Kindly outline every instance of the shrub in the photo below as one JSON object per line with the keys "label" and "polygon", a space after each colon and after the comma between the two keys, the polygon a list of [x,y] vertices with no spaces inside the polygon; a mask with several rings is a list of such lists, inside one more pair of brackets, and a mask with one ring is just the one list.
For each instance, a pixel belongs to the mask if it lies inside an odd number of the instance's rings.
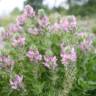
{"label": "shrub", "polygon": [[68,14],[73,14],[77,16],[83,16],[81,17],[87,16],[91,16],[92,17],[96,15],[96,9],[95,11],[96,7],[94,2],[94,5],[91,5],[85,4],[81,6],[76,5],[72,7],[68,10]]}
{"label": "shrub", "polygon": [[29,4],[36,10],[41,9],[39,8],[43,8],[43,3],[42,5],[43,0],[27,0],[26,2],[25,0],[25,5]]}
{"label": "shrub", "polygon": [[96,36],[96,27],[95,25],[92,29],[93,32]]}
{"label": "shrub", "polygon": [[[33,9],[33,8],[28,5],[26,5],[23,12],[18,18],[17,16],[16,22],[9,25],[5,32],[2,33],[2,37],[5,43],[4,47],[1,51],[0,60],[0,73],[1,77],[0,86],[0,95],[5,96],[69,96],[69,94],[73,88],[73,84],[78,80],[77,73],[79,77],[80,75],[81,77],[80,71],[82,71],[81,69],[77,70],[81,63],[82,65],[86,63],[85,60],[89,61],[88,60],[89,57],[86,55],[89,54],[94,53],[94,46],[92,45],[93,39],[88,34],[88,36],[82,32],[80,33],[77,32],[77,22],[75,16],[71,16],[59,18],[56,22],[51,22],[50,20],[43,10],[39,10],[37,14]],[[81,82],[77,83],[80,84],[83,88],[82,83],[83,85],[82,80],[81,78]],[[88,87],[83,87],[88,89],[90,87],[86,86]],[[83,93],[85,90],[81,92]],[[94,64],[94,62],[91,63]]]}

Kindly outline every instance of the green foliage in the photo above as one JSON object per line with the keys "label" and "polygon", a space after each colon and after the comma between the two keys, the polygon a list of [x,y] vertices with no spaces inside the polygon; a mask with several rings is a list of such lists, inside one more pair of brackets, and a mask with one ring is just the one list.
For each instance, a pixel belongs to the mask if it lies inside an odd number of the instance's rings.
{"label": "green foliage", "polygon": [[[43,28],[42,32],[39,34],[35,36],[29,33],[27,29],[31,27],[37,27],[38,23],[37,22],[37,17],[32,18],[28,19],[23,27],[23,32],[20,32],[15,34],[17,37],[18,33],[19,35],[23,34],[24,35],[26,39],[26,43],[25,44],[22,48],[20,47],[16,47],[15,49],[12,45],[12,38],[9,38],[9,40],[5,40],[5,46],[3,50],[0,50],[2,54],[8,55],[12,57],[12,58],[15,62],[15,64],[12,71],[0,68],[0,95],[3,96],[96,96],[96,75],[95,77],[96,71],[96,53],[92,50],[91,52],[87,51],[80,51],[82,50],[78,48],[82,40],[82,38],[76,35],[74,31],[78,32],[78,30],[66,32],[62,31],[54,32],[49,32],[48,27]],[[51,70],[47,68],[42,64],[45,63],[41,61],[38,63],[34,62],[30,62],[26,55],[30,47],[33,48],[37,48],[42,56],[44,56],[46,51],[49,53],[47,54],[52,54],[57,57],[58,60],[57,61],[58,67],[55,69],[57,70]],[[60,54],[61,50],[60,46],[61,42],[64,42],[65,45],[71,45],[75,47],[77,51],[77,62],[75,63],[70,63],[65,65],[61,64],[61,59]],[[12,77],[13,76],[16,74],[22,74],[23,76],[23,88],[22,88],[18,90],[13,90],[10,85],[9,80],[10,82],[10,73]],[[43,16],[44,15],[43,10],[39,10],[40,14],[41,12]],[[52,21],[54,21],[57,19],[54,17],[55,20]],[[51,49],[51,51],[50,51],[47,49]],[[49,20],[51,18],[50,16]],[[50,22],[54,23],[51,21],[50,21]],[[94,44],[95,46],[95,41]]]}
{"label": "green foliage", "polygon": [[16,8],[11,12],[11,16],[16,16],[20,14],[21,13],[19,9],[17,8]]}
{"label": "green foliage", "polygon": [[[69,93],[70,89],[69,85],[65,82],[65,84],[64,84],[65,74],[65,69],[64,65],[61,64],[60,53],[61,49],[60,48],[60,44],[63,40],[66,44],[77,44],[78,41],[77,38],[74,36],[75,35],[69,32],[67,34],[66,32],[62,32],[58,34],[56,33],[52,33],[47,30],[47,28],[46,27],[43,33],[44,34],[40,34],[36,36],[29,35],[31,34],[26,31],[24,33],[24,34],[26,38],[26,43],[24,47],[24,49],[18,50],[18,48],[13,48],[10,43],[12,43],[8,41],[8,42],[5,47],[5,50],[2,51],[6,54],[9,54],[15,60],[16,64],[12,73],[13,74],[22,74],[24,78],[24,89],[20,90],[14,90],[10,89],[9,81],[9,77],[7,81],[7,82],[4,80],[3,81],[5,85],[2,84],[3,83],[1,83],[3,87],[1,87],[0,94],[2,94],[4,96],[39,96],[62,96],[63,93],[65,93],[66,87],[68,87],[67,94]],[[41,54],[44,55],[47,49],[51,48],[53,55],[55,55],[58,59],[58,68],[55,70],[50,70],[45,67],[44,68],[43,62],[40,62],[39,64],[32,62],[31,63],[27,57],[26,59],[26,54],[30,46],[37,48],[38,48]],[[76,77],[75,76],[73,70],[74,69],[72,66],[72,69],[67,72],[71,72],[70,73],[68,77],[66,81],[68,80],[69,80],[72,88],[73,81],[74,82],[72,78]],[[37,22],[29,22],[29,21],[24,25],[25,31],[26,30],[28,26],[36,25],[34,24]],[[5,88],[7,88],[7,84],[9,89],[4,89],[2,88],[5,86]],[[70,77],[72,80],[72,82],[70,82]],[[64,89],[64,85],[65,85],[68,85],[66,86]],[[4,92],[2,91],[8,91],[6,92],[2,93]],[[73,73],[72,76],[70,74]],[[31,20],[34,21],[34,19]],[[71,39],[66,39],[69,38]],[[23,61],[22,59],[23,57]],[[7,94],[8,93],[10,94]]]}
{"label": "green foliage", "polygon": [[78,15],[83,16],[89,16],[96,15],[95,12],[96,14],[96,9],[95,11],[96,7],[95,5],[92,6],[84,5],[82,6],[75,6],[71,8],[70,8],[68,13],[71,14],[77,15],[78,17]]}
{"label": "green foliage", "polygon": [[[14,20],[15,20],[13,16],[11,17],[12,16],[9,17],[7,16],[1,19],[0,20],[0,26],[5,26],[6,27],[10,22],[14,22]],[[11,19],[10,20],[10,18],[11,18]]]}
{"label": "green foliage", "polygon": [[71,6],[69,10],[68,11],[69,14],[73,14],[79,16],[79,15],[82,16],[91,16],[96,15],[96,9],[95,11],[96,7],[96,0],[89,0],[88,3],[85,4],[81,6],[77,5]]}
{"label": "green foliage", "polygon": [[96,27],[95,25],[92,29],[93,32],[96,36]]}
{"label": "green foliage", "polygon": [[41,9],[43,5],[42,4],[42,0],[27,0],[26,2],[25,0],[25,5],[28,4],[30,4],[35,10],[40,9]]}
{"label": "green foliage", "polygon": [[74,82],[74,87],[71,91],[69,96],[77,96],[78,93],[78,96],[96,96],[96,76],[95,78],[96,71],[95,67],[96,69],[96,63],[95,65],[96,60],[95,57],[96,59],[96,54],[93,53],[87,54],[82,53],[78,48],[78,58],[79,56],[77,63],[78,72],[77,73],[77,79],[75,83]]}

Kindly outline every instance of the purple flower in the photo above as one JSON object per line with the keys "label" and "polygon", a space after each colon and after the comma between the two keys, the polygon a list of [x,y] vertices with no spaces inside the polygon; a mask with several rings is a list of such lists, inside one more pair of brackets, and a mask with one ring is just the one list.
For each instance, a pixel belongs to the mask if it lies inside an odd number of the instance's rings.
{"label": "purple flower", "polygon": [[12,33],[21,31],[22,28],[19,24],[15,23],[17,24],[10,24],[8,28],[8,32]]}
{"label": "purple flower", "polygon": [[39,18],[38,21],[39,25],[42,27],[44,27],[48,25],[49,23],[49,18],[47,16],[43,16]]}
{"label": "purple flower", "polygon": [[61,27],[59,23],[54,23],[54,24],[49,26],[49,30],[55,32],[59,31],[60,29],[61,31]]}
{"label": "purple flower", "polygon": [[24,14],[28,17],[36,16],[35,15],[35,13],[33,9],[30,5],[26,5],[24,9]]}
{"label": "purple flower", "polygon": [[72,28],[76,28],[77,24],[77,21],[75,16],[71,16],[70,19],[70,25]]}
{"label": "purple flower", "polygon": [[23,36],[19,36],[15,38],[14,37],[12,44],[14,47],[20,46],[18,47],[20,47],[24,45],[25,43],[25,37]]}
{"label": "purple flower", "polygon": [[92,42],[93,42],[92,38],[89,38],[89,37],[85,39],[84,40],[80,45],[81,50],[86,51],[90,48],[92,47]]}
{"label": "purple flower", "polygon": [[21,88],[22,86],[23,76],[17,75],[16,74],[15,78],[11,79],[10,82],[11,88],[16,90],[17,89]]}
{"label": "purple flower", "polygon": [[69,27],[69,21],[67,19],[63,19],[65,20],[60,21],[60,25],[61,27],[64,31],[68,31]]}
{"label": "purple flower", "polygon": [[2,32],[2,36],[4,40],[5,39],[7,38],[7,39],[11,37],[12,36],[14,32],[20,32],[22,29],[22,27],[17,24],[10,24],[7,30],[8,31]]}
{"label": "purple flower", "polygon": [[71,17],[67,17],[65,18],[60,20],[60,25],[61,29],[65,31],[66,32],[70,30],[76,29],[77,24],[76,17],[74,16],[69,16]]}
{"label": "purple flower", "polygon": [[77,36],[84,38],[87,36],[87,33],[83,32],[79,32],[81,33],[76,33]]}
{"label": "purple flower", "polygon": [[3,62],[3,59],[1,55],[0,58],[0,63]]}
{"label": "purple flower", "polygon": [[21,14],[23,15],[17,17],[17,24],[19,25],[23,25],[27,19],[26,15],[25,14]]}
{"label": "purple flower", "polygon": [[54,70],[57,66],[56,60],[57,62],[56,56],[44,56],[44,62],[45,60],[44,65],[44,66],[50,69]]}
{"label": "purple flower", "polygon": [[74,48],[72,48],[71,51],[70,57],[71,61],[75,62],[77,58],[76,52]]}
{"label": "purple flower", "polygon": [[6,31],[4,32],[2,32],[2,37],[3,39],[7,39],[11,37],[12,36],[12,32]]}
{"label": "purple flower", "polygon": [[70,48],[69,46],[66,47],[62,45],[64,44],[61,44],[61,52],[60,57],[61,55],[62,61],[61,59],[62,64],[67,64],[71,62],[76,62],[77,57],[76,52],[74,48]]}
{"label": "purple flower", "polygon": [[28,31],[30,33],[33,35],[38,35],[39,34],[39,30],[36,28],[29,28]]}
{"label": "purple flower", "polygon": [[27,53],[27,56],[30,60],[31,61],[37,62],[42,60],[42,56],[37,49],[33,50],[34,49],[30,49]]}
{"label": "purple flower", "polygon": [[62,64],[68,64],[70,59],[70,54],[67,53],[62,51],[60,57],[61,55],[62,61],[61,59]]}
{"label": "purple flower", "polygon": [[2,67],[6,68],[10,68],[15,62],[8,56],[0,56],[0,62],[2,65]]}

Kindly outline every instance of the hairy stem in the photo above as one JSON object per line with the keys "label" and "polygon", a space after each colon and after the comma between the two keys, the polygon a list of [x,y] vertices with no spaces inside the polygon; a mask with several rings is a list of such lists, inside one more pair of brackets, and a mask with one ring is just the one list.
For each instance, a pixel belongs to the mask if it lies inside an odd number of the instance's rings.
{"label": "hairy stem", "polygon": [[69,93],[73,87],[74,82],[76,78],[76,72],[77,68],[76,70],[76,64],[69,64],[65,65],[65,74],[64,87],[63,91],[61,92],[59,96],[69,96]]}

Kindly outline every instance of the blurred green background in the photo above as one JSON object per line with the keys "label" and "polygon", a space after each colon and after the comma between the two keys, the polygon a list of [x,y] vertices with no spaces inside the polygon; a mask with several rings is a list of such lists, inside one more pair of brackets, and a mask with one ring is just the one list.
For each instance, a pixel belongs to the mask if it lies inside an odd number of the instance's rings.
{"label": "blurred green background", "polygon": [[[61,1],[65,1],[67,2],[63,2],[60,4],[64,3],[65,4],[62,8],[62,6],[58,6],[58,7],[55,6],[52,8],[51,9],[44,5],[43,2],[44,0],[26,0],[24,3],[24,7],[26,4],[30,4],[35,10],[36,12],[38,9],[42,9],[43,8],[49,16],[50,17],[56,17],[57,15],[60,16],[73,15],[77,16],[78,20],[77,18],[78,22],[78,25],[81,26],[81,30],[79,31],[89,31],[87,32],[93,31],[95,34],[96,32],[95,33],[96,29],[96,0],[63,0]],[[17,16],[21,13],[23,13],[17,8],[16,8],[11,12],[10,16],[5,16],[4,18],[0,19],[0,26],[7,26],[10,22],[14,22]],[[69,8],[67,9],[66,10],[65,5],[67,5],[68,5]],[[56,0],[54,1],[58,2],[60,1]],[[51,1],[53,0],[49,0]],[[45,0],[46,1],[48,0]]]}

